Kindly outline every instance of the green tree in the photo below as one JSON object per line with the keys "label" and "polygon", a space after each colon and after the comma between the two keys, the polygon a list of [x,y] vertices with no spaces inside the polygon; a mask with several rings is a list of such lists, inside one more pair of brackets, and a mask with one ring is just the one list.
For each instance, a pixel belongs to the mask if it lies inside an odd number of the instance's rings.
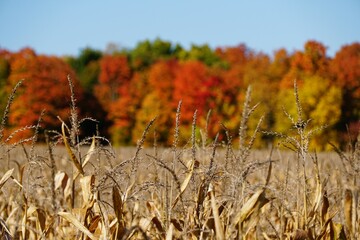
{"label": "green tree", "polygon": [[187,51],[184,49],[177,54],[179,59],[185,61],[183,60],[199,61],[203,63],[208,66],[214,66],[216,65],[221,66],[226,64],[221,60],[221,59],[215,52],[215,51],[210,48],[209,45],[205,44],[203,45],[192,45],[189,51]]}
{"label": "green tree", "polygon": [[143,41],[138,43],[136,47],[131,51],[129,53],[131,59],[132,67],[136,70],[141,70],[148,67],[156,61],[162,59],[168,59],[172,57],[175,57],[175,53],[181,51],[182,48],[178,45],[174,46],[170,42],[162,40],[158,38],[152,42],[148,40]]}
{"label": "green tree", "polygon": [[80,54],[77,58],[71,57],[67,58],[66,60],[75,71],[79,79],[81,85],[86,92],[90,93],[93,91],[93,87],[98,83],[98,79],[100,72],[99,60],[100,60],[102,56],[102,52],[98,50],[93,49],[88,47],[81,50]]}

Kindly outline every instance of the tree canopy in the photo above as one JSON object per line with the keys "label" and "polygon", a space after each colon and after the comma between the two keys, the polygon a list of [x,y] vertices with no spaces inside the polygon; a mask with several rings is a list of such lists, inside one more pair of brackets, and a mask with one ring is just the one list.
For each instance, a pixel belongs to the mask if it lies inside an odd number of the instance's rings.
{"label": "tree canopy", "polygon": [[[103,52],[88,47],[81,50],[78,56],[64,57],[40,55],[28,47],[18,52],[11,52],[0,48],[0,110],[5,108],[7,97],[17,82],[25,79],[12,105],[7,124],[13,129],[36,124],[42,111],[46,111],[42,124],[44,128],[55,128],[58,124],[57,116],[65,119],[69,117],[70,94],[67,77],[70,76],[74,83],[79,113],[83,116],[95,117],[107,127],[101,129],[101,134],[112,139],[115,144],[134,144],[139,138],[148,121],[157,116],[155,127],[158,144],[170,145],[173,133],[171,130],[175,123],[175,114],[179,101],[182,101],[181,121],[184,126],[181,130],[184,135],[190,135],[193,113],[197,110],[199,128],[207,131],[210,136],[214,136],[220,131],[220,140],[225,138],[221,125],[226,126],[230,133],[234,135],[238,133],[247,86],[252,86],[252,105],[259,104],[249,122],[249,131],[257,127],[258,118],[265,115],[261,129],[281,131],[292,127],[284,119],[283,109],[290,114],[296,114],[293,91],[294,79],[298,83],[301,101],[305,116],[311,119],[314,125],[328,125],[322,138],[314,138],[312,146],[320,150],[326,149],[329,141],[336,144],[344,144],[348,129],[353,137],[359,131],[360,107],[360,43],[353,43],[342,47],[333,58],[329,57],[323,44],[312,40],[305,43],[303,49],[288,53],[285,49],[278,49],[271,56],[250,49],[244,44],[213,49],[206,45],[192,45],[189,49],[158,38],[153,41],[147,40],[140,42],[134,49],[114,49],[113,51]],[[254,144],[259,147],[265,147],[269,138],[264,136]],[[207,115],[211,109],[210,117],[206,120]]]}

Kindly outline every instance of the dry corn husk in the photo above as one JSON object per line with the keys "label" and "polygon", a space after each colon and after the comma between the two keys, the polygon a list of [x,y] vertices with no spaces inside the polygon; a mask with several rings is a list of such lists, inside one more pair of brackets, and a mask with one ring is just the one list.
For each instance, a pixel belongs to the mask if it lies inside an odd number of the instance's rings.
{"label": "dry corn husk", "polygon": [[0,190],[2,187],[10,177],[11,177],[14,170],[14,168],[13,168],[9,170],[3,175],[3,176],[0,181]]}
{"label": "dry corn husk", "polygon": [[88,237],[93,240],[97,239],[89,230],[72,214],[68,212],[60,212],[57,214],[69,222],[73,224],[76,228],[82,232]]}

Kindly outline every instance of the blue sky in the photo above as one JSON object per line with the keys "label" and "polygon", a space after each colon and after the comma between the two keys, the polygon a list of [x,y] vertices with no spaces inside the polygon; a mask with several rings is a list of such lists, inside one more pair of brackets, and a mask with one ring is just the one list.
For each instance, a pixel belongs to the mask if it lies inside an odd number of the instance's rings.
{"label": "blue sky", "polygon": [[187,48],[193,44],[208,44],[213,48],[221,46],[234,46],[243,42],[253,50],[272,54],[274,50],[284,47],[291,52],[297,49],[302,49],[305,42],[310,39],[319,41],[328,47],[328,55],[333,56],[343,45],[355,42],[360,42],[360,0],[354,0],[249,0],[225,1],[203,0],[116,0],[74,0],[53,1],[45,0],[0,0],[0,48],[16,51],[27,46],[33,48],[38,54],[65,55],[78,55],[81,49],[85,47],[90,47],[104,51],[108,43],[115,43],[120,47],[133,48],[138,42],[146,39],[153,40],[158,37],[164,40],[174,43],[178,43]]}

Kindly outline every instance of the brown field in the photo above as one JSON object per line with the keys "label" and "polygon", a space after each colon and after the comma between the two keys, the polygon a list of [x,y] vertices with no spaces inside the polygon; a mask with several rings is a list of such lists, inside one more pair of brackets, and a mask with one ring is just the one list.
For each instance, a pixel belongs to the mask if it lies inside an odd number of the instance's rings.
{"label": "brown field", "polygon": [[[275,239],[357,239],[359,229],[356,176],[350,162],[342,162],[338,154],[331,152],[317,154],[317,160],[310,157],[316,155],[311,153],[306,161],[305,176],[302,167],[302,159],[294,152],[275,150],[252,150],[246,159],[240,159],[240,150],[227,151],[222,145],[215,149],[211,146],[180,149],[154,149],[118,148],[112,149],[99,146],[88,152],[90,146],[82,147],[80,153],[74,150],[77,159],[88,160],[83,174],[75,178],[78,172],[64,147],[54,147],[50,156],[47,146],[36,146],[30,157],[30,146],[14,148],[9,154],[4,154],[1,163],[1,199],[0,204],[3,236],[10,235],[15,239]],[[11,175],[4,175],[7,169],[12,170]],[[52,157],[56,165],[51,165]]]}
{"label": "brown field", "polygon": [[334,147],[334,152],[316,153],[309,152],[309,145],[313,132],[323,127],[308,130],[307,121],[301,118],[301,108],[295,88],[298,112],[297,121],[288,116],[294,128],[290,136],[274,132],[265,133],[278,137],[279,143],[276,147],[261,151],[252,149],[254,141],[260,131],[261,118],[254,133],[247,132],[247,121],[253,110],[246,99],[238,135],[232,139],[225,128],[227,139],[222,142],[212,139],[207,139],[206,134],[196,138],[196,113],[192,126],[192,136],[184,146],[179,144],[179,127],[180,103],[178,108],[172,148],[145,148],[144,142],[154,121],[150,121],[136,147],[132,148],[112,148],[107,140],[97,135],[80,141],[77,134],[79,125],[74,104],[69,127],[62,123],[62,132],[44,132],[47,144],[37,145],[38,130],[36,125],[34,137],[10,145],[2,139],[4,124],[0,129],[0,233],[3,239],[221,239],[360,239],[359,185],[357,177],[360,170],[360,134],[357,141],[344,153]]}

